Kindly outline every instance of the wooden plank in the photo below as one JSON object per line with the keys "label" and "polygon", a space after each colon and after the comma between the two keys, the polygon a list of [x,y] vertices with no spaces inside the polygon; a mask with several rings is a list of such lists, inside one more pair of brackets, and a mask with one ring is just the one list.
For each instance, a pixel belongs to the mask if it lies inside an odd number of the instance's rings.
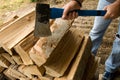
{"label": "wooden plank", "polygon": [[81,30],[75,28],[71,28],[68,32],[69,33],[66,33],[57,46],[51,54],[50,56],[44,65],[46,69],[46,74],[48,74],[54,77],[58,77],[62,76],[68,67],[70,63],[74,57],[79,48],[80,45],[83,39],[83,35],[81,34],[83,34]]}
{"label": "wooden plank", "polygon": [[10,54],[6,53],[3,53],[1,54],[2,56],[3,57],[7,60],[12,64],[15,64],[15,62]]}
{"label": "wooden plank", "polygon": [[76,57],[75,57],[73,62],[70,67],[69,67],[64,75],[65,76],[63,76],[59,78],[55,78],[54,80],[82,80],[83,73],[84,73],[87,62],[91,54],[91,41],[89,37],[90,36],[85,36],[84,40],[83,41],[80,49]]}
{"label": "wooden plank", "polygon": [[11,50],[13,47],[14,46],[20,41],[24,38],[30,33],[34,30],[34,25],[35,15],[35,11],[33,11],[24,16],[20,18],[19,18],[8,25],[7,24],[8,27],[1,31],[0,32],[0,44],[6,51],[12,55],[12,51]]}
{"label": "wooden plank", "polygon": [[44,74],[45,70],[43,66],[39,67],[38,67],[35,65],[28,65],[30,66],[21,65],[18,69],[18,70],[29,78],[32,79],[34,75],[38,77],[39,78]]}
{"label": "wooden plank", "polygon": [[35,63],[36,64],[39,66],[40,66],[45,63],[47,59],[51,53],[57,45],[61,39],[71,26],[71,25],[73,21],[69,21],[61,19],[56,19],[53,24],[52,24],[50,28],[51,28],[52,34],[51,36],[43,38],[40,38],[33,48],[31,49],[29,53],[31,58]]}
{"label": "wooden plank", "polygon": [[33,64],[33,63],[28,53],[31,48],[33,47],[36,42],[37,42],[38,38],[35,38],[33,34],[33,32],[29,35],[15,46],[14,47],[15,51],[18,53],[22,60],[25,65],[29,65]]}
{"label": "wooden plank", "polygon": [[3,68],[8,68],[10,66],[10,62],[3,57],[2,56],[0,53],[0,66],[5,67]]}

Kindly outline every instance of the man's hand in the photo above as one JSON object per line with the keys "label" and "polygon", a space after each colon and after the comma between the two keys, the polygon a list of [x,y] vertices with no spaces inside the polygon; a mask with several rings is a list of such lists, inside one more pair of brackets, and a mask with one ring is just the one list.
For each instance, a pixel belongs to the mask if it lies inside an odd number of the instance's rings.
{"label": "man's hand", "polygon": [[[69,11],[76,10],[76,9],[80,9],[81,7],[79,6],[79,4],[75,1],[74,0],[71,1],[63,7],[64,8],[64,11],[62,17],[63,19],[66,19],[69,20],[69,19],[74,19],[78,17],[78,13],[77,12],[71,12],[70,14]],[[68,13],[69,13],[69,14]]]}
{"label": "man's hand", "polygon": [[114,19],[120,16],[120,1],[115,0],[117,1],[105,7],[104,6],[104,10],[108,11],[107,12],[104,17],[104,19]]}

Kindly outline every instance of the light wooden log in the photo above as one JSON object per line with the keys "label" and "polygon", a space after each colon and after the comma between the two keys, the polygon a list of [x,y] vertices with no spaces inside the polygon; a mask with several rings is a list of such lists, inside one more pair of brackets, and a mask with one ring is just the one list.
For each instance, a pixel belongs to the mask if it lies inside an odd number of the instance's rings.
{"label": "light wooden log", "polygon": [[2,56],[3,57],[7,60],[12,64],[15,64],[15,62],[10,54],[6,53],[3,53],[1,54]]}
{"label": "light wooden log", "polygon": [[15,51],[19,54],[22,60],[25,65],[29,65],[33,64],[33,63],[30,57],[28,51],[29,53],[29,51],[37,41],[38,39],[39,38],[35,38],[33,34],[33,32],[29,35],[15,46],[14,47]]}
{"label": "light wooden log", "polygon": [[26,78],[26,76],[22,74],[22,73],[17,70],[18,66],[19,65],[10,65],[8,69],[6,70],[6,74],[7,74],[16,79],[25,78]]}
{"label": "light wooden log", "polygon": [[91,54],[91,41],[89,37],[90,36],[85,36],[84,41],[83,41],[80,49],[78,53],[70,67],[69,67],[64,75],[65,76],[63,76],[59,78],[55,78],[54,80],[82,80],[83,74],[84,73],[87,62]]}
{"label": "light wooden log", "polygon": [[35,15],[35,11],[33,11],[24,16],[20,18],[19,18],[8,25],[7,24],[7,28],[3,29],[5,30],[0,31],[0,44],[8,53],[12,55],[12,51],[11,50],[13,47],[14,46],[20,41],[24,38],[30,33],[34,30],[34,25]]}
{"label": "light wooden log", "polygon": [[5,67],[3,68],[8,68],[10,66],[10,62],[3,57],[2,56],[0,53],[0,66]]}
{"label": "light wooden log", "polygon": [[54,77],[58,77],[62,76],[68,67],[70,63],[74,57],[77,52],[79,48],[79,46],[80,46],[84,36],[83,37],[83,32],[80,30],[75,28],[71,28],[68,32],[69,33],[66,33],[57,46],[53,51],[45,64],[44,63],[46,70],[46,74],[48,74]]}
{"label": "light wooden log", "polygon": [[45,70],[43,66],[39,67],[35,66],[37,65],[24,66],[26,65],[21,65],[18,69],[18,70],[29,78],[32,79],[34,75],[38,77],[39,79],[45,72]]}
{"label": "light wooden log", "polygon": [[40,66],[45,63],[47,59],[51,53],[57,45],[61,39],[71,26],[71,25],[73,21],[72,20],[70,21],[60,19],[56,19],[53,24],[52,24],[50,28],[51,28],[52,34],[51,36],[43,38],[40,38],[33,48],[31,49],[29,53],[31,58],[35,63],[36,64],[39,66]]}

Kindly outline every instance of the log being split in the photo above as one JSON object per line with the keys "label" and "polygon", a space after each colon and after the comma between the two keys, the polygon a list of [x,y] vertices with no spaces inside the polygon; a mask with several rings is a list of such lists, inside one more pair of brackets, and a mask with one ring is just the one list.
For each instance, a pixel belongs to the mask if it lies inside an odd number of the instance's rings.
{"label": "log being split", "polygon": [[81,30],[75,28],[71,28],[63,37],[60,41],[56,47],[50,55],[50,56],[47,60],[45,64],[44,63],[46,70],[46,74],[48,74],[54,77],[58,77],[63,76],[64,73],[68,67],[70,63],[76,54],[79,49],[79,45],[80,46],[84,36]]}
{"label": "log being split", "polygon": [[55,48],[64,35],[68,30],[70,28],[73,21],[69,21],[60,19],[56,19],[53,24],[52,24],[50,28],[51,28],[52,34],[51,36],[43,38],[40,38],[30,51],[29,53],[31,58],[35,63],[36,64],[39,66],[43,65],[44,64],[51,53]]}
{"label": "log being split", "polygon": [[71,65],[70,67],[69,65],[69,67],[63,76],[59,78],[55,78],[54,80],[82,80],[82,77],[85,70],[86,65],[91,54],[91,41],[89,37],[90,36],[85,36],[81,46],[78,52],[78,53],[74,59]]}

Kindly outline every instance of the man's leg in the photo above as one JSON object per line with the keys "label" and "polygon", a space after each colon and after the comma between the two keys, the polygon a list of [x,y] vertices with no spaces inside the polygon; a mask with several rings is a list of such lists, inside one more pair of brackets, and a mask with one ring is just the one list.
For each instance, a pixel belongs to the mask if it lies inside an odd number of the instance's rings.
{"label": "man's leg", "polygon": [[[103,36],[105,32],[111,21],[112,20],[106,20],[102,18],[104,17],[95,17],[94,25],[90,33],[90,37],[92,41],[92,51],[91,51],[95,56],[96,54],[98,49],[101,43],[102,39]],[[98,6],[97,9],[99,10],[103,10],[103,8],[107,5],[111,4],[111,3],[105,0],[99,0]]]}
{"label": "man's leg", "polygon": [[106,66],[105,70],[109,72],[115,72],[120,66],[120,23],[119,21],[119,26],[118,33],[116,35],[116,39],[114,40],[112,50],[110,55],[106,61],[105,64],[105,68]]}

